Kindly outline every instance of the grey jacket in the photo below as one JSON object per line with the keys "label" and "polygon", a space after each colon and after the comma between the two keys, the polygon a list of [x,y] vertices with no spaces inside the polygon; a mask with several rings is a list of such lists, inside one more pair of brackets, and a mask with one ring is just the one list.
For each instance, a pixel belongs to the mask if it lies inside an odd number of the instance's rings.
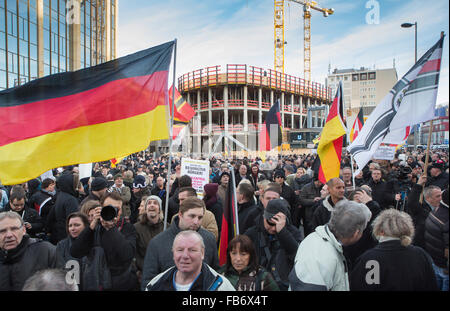
{"label": "grey jacket", "polygon": [[[176,216],[168,229],[160,233],[152,239],[149,242],[144,260],[141,286],[143,291],[150,281],[157,275],[175,265],[173,260],[172,247],[175,236],[181,231],[179,227],[179,218]],[[205,255],[204,262],[214,269],[216,270],[219,266],[218,254],[216,240],[212,233],[202,228],[197,231],[203,238],[205,246]]]}

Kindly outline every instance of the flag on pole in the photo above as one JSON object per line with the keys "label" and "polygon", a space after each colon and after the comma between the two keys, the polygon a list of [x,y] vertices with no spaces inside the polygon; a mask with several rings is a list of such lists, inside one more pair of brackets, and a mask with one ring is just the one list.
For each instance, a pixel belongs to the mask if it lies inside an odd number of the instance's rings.
{"label": "flag on pole", "polygon": [[175,41],[173,41],[95,66],[73,72],[68,72],[47,76],[30,82],[20,87],[8,89],[0,92],[0,179],[3,184],[8,185],[22,183],[38,176],[49,169],[73,164],[99,162],[141,151],[148,147],[151,141],[169,138],[168,110],[166,106],[168,101],[168,73]]}
{"label": "flag on pole", "polygon": [[266,116],[264,124],[259,134],[259,150],[264,151],[269,151],[278,146],[282,145],[282,128],[280,112],[280,103],[279,98],[274,105],[270,109]]}
{"label": "flag on pole", "polygon": [[368,118],[359,134],[348,148],[349,151],[353,156],[358,166],[357,174],[362,170],[372,157],[381,143],[390,144],[402,144],[409,133],[409,128],[416,124],[428,121],[434,118],[435,106],[437,95],[442,54],[443,41],[443,37],[418,60],[418,61],[394,86],[375,109]]}
{"label": "flag on pole", "polygon": [[230,179],[228,185],[225,202],[226,202],[223,213],[221,231],[220,235],[219,250],[219,261],[220,267],[227,262],[227,253],[228,243],[237,235],[237,231],[236,212],[237,206],[235,206],[235,196],[234,198],[235,190],[235,180],[234,174],[230,174]]}
{"label": "flag on pole", "polygon": [[171,114],[174,118],[174,122],[181,122],[186,123],[190,121],[193,117],[195,114],[195,110],[186,102],[178,91],[176,87],[175,88],[175,95],[174,112],[172,112],[172,102],[173,84],[172,86],[169,90],[169,103]]}
{"label": "flag on pole", "polygon": [[360,109],[357,116],[355,120],[352,128],[350,132],[350,142],[353,142],[356,138],[361,130],[364,124],[363,111],[363,110],[361,107]]}
{"label": "flag on pole", "polygon": [[341,157],[342,155],[343,137],[346,133],[346,128],[343,121],[343,106],[342,83],[340,80],[338,88],[327,118],[325,125],[321,133],[319,143],[317,150],[318,158],[320,159],[319,180],[323,183],[325,183],[332,178],[339,177]]}

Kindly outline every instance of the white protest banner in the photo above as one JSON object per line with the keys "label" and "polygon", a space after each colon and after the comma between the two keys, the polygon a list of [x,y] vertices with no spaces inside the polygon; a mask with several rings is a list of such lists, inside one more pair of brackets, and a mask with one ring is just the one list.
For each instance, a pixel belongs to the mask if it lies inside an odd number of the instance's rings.
{"label": "white protest banner", "polygon": [[92,163],[89,163],[85,164],[79,164],[79,177],[80,179],[93,176],[92,175],[92,169],[93,165]]}
{"label": "white protest banner", "polygon": [[40,177],[42,181],[45,179],[49,178],[53,180],[57,180],[56,179],[53,174],[52,170],[50,170],[46,172],[41,175]]}
{"label": "white protest banner", "polygon": [[190,176],[192,180],[192,187],[196,190],[198,198],[203,198],[203,190],[205,185],[209,183],[209,172],[210,164],[208,160],[196,160],[182,157],[181,162],[181,176],[186,175]]}
{"label": "white protest banner", "polygon": [[376,151],[373,156],[373,159],[384,160],[393,160],[395,155],[396,149],[396,145],[391,146],[389,145],[380,145]]}

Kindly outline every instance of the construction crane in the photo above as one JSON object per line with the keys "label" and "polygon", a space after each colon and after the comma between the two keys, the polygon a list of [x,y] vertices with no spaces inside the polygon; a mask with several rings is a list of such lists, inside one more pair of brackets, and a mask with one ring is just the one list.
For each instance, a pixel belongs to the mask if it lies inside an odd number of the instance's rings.
{"label": "construction crane", "polygon": [[[330,9],[320,7],[317,2],[310,0],[285,0],[303,5],[304,13],[303,18],[304,16],[304,79],[310,81],[311,79],[311,22],[310,24],[311,16],[311,9],[322,12],[324,17],[334,14],[334,9],[330,8]],[[284,46],[286,43],[284,37],[284,0],[274,0],[274,18],[275,48],[274,52],[275,58],[275,65],[274,67],[276,71],[280,71],[284,73]]]}

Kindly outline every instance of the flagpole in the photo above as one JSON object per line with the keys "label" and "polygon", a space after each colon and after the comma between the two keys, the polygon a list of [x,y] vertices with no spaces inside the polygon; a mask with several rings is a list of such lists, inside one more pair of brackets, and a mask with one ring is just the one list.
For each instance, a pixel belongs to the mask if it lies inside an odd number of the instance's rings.
{"label": "flagpole", "polygon": [[[429,153],[431,142],[432,131],[433,125],[433,120],[431,120],[429,129],[427,143],[426,156],[425,160],[424,171],[423,173],[425,177],[427,176],[427,172],[429,161]],[[425,185],[424,183],[422,186],[422,190],[421,192],[419,201],[421,205],[423,202],[423,192]]]}
{"label": "flagpole", "polygon": [[[166,186],[166,197],[165,208],[164,225],[163,230],[166,230],[167,226],[168,209],[169,205],[170,182],[171,175],[172,151],[172,144],[173,138],[172,136],[174,119],[173,114],[175,113],[171,113],[170,116],[169,140],[169,153],[168,172]],[[175,93],[175,87],[176,65],[177,43],[177,38],[174,41],[174,55],[173,72],[172,95],[172,110],[170,111],[174,112]]]}
{"label": "flagpole", "polygon": [[[347,126],[348,121],[348,117],[347,110],[345,104],[345,99],[343,92],[343,88],[341,89],[342,93],[341,95],[343,100],[342,100],[344,108],[345,116],[345,122],[347,141],[347,147],[350,146],[351,142],[350,141],[350,135],[348,125]],[[352,184],[355,189],[355,178],[353,166],[353,157],[351,153],[350,155],[350,161],[352,176]],[[346,147],[346,151],[347,153],[347,149]]]}
{"label": "flagpole", "polygon": [[[234,214],[235,222],[234,222],[236,235],[239,235],[239,229],[238,210],[236,190],[236,186],[235,182],[236,182],[235,174],[233,166],[230,164],[228,164],[231,174],[232,178],[231,179],[231,183],[233,188],[233,192],[234,210]],[[230,155],[231,153],[230,146],[227,143],[227,148]]]}

